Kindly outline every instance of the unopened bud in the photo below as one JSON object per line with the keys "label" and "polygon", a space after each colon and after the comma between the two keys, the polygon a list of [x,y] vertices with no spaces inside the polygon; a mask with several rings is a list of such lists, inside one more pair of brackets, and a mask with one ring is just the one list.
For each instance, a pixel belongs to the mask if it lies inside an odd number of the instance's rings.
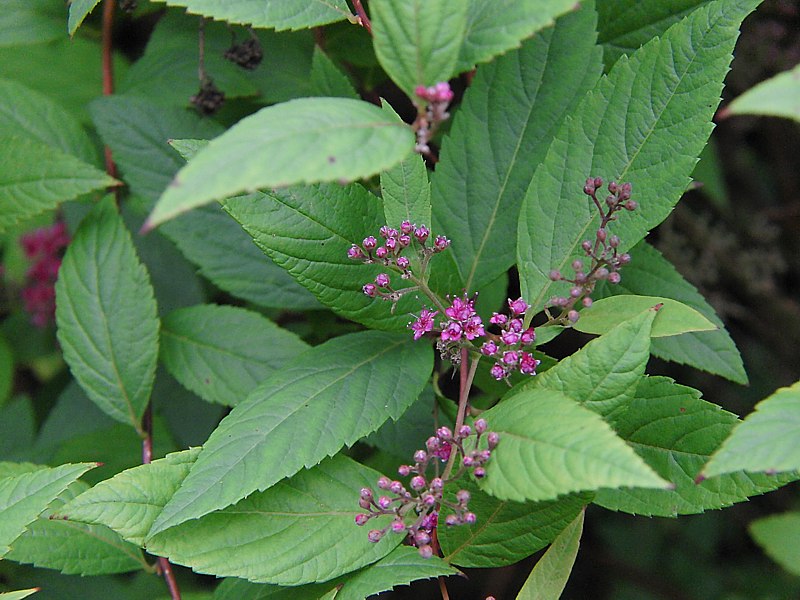
{"label": "unopened bud", "polygon": [[372,543],[376,543],[380,541],[383,536],[383,531],[375,529],[369,531],[368,536],[368,540]]}
{"label": "unopened bud", "polygon": [[369,519],[369,515],[361,513],[356,515],[355,519],[355,523],[359,526],[363,526],[367,523]]}
{"label": "unopened bud", "polygon": [[431,546],[429,545],[424,545],[420,547],[419,548],[419,553],[422,558],[428,559],[432,557],[433,555],[433,550]]}
{"label": "unopened bud", "polygon": [[577,322],[578,321],[580,316],[578,311],[576,310],[570,310],[567,315],[568,319],[573,323]]}
{"label": "unopened bud", "polygon": [[488,425],[485,419],[481,418],[475,420],[474,425],[476,432],[480,434],[484,433],[486,430]]}
{"label": "unopened bud", "polygon": [[549,272],[549,277],[551,281],[560,281],[562,278],[562,274],[557,270],[553,270]]}
{"label": "unopened bud", "polygon": [[620,242],[620,238],[616,235],[612,235],[609,241],[609,245],[613,248],[617,248],[619,246]]}
{"label": "unopened bud", "polygon": [[621,275],[617,272],[613,272],[608,275],[608,279],[609,283],[614,284],[618,284],[621,280]]}

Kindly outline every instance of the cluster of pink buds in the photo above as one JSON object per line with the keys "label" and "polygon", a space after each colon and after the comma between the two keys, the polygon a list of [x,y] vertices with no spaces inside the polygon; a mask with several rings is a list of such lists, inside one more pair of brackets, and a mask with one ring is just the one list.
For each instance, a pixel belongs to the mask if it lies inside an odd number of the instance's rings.
{"label": "cluster of pink buds", "polygon": [[491,324],[499,326],[501,330],[500,334],[495,336],[481,346],[480,353],[496,360],[490,371],[493,377],[498,380],[507,379],[515,370],[530,376],[536,375],[536,369],[540,363],[531,353],[522,350],[523,347],[531,345],[535,340],[535,332],[533,326],[525,329],[523,323],[524,316],[529,306],[521,297],[515,300],[508,299],[510,316],[494,312],[490,320]]}
{"label": "cluster of pink buds", "polygon": [[429,142],[442,122],[449,118],[447,107],[453,99],[454,95],[448,82],[440,82],[428,87],[420,85],[415,88],[415,95],[426,104],[420,105],[417,119],[414,124],[417,138],[416,151],[423,154],[430,154]]}
{"label": "cluster of pink buds", "polygon": [[[367,512],[356,514],[355,523],[363,527],[370,519],[383,515],[393,515],[392,523],[382,529],[369,530],[368,540],[376,544],[388,532],[405,535],[408,543],[418,548],[421,556],[429,559],[434,553],[433,544],[440,511],[444,505],[453,511],[444,519],[447,526],[476,523],[476,515],[468,510],[470,495],[466,490],[458,490],[455,504],[443,498],[445,485],[457,479],[470,470],[477,479],[485,476],[485,465],[500,440],[496,432],[487,432],[487,422],[478,418],[474,423],[474,429],[465,424],[454,434],[448,427],[441,427],[426,443],[426,450],[419,450],[414,453],[414,465],[400,465],[397,472],[404,477],[411,477],[409,484],[410,491],[399,481],[383,476],[377,481],[377,487],[385,493],[377,497],[371,488],[361,488],[359,506]],[[445,480],[437,476],[428,479],[425,473],[431,464],[449,461],[454,450],[461,459],[458,470],[454,476]],[[464,443],[469,437],[475,437],[474,450],[466,451]],[[488,450],[477,450],[478,442],[485,434]]]}
{"label": "cluster of pink buds", "polygon": [[566,277],[556,270],[550,272],[549,276],[552,281],[564,281],[572,284],[568,296],[555,296],[550,299],[548,305],[562,309],[561,315],[556,319],[565,323],[575,323],[579,318],[579,312],[574,308],[579,301],[584,308],[592,305],[591,295],[598,281],[607,281],[611,284],[618,284],[621,280],[620,269],[632,260],[628,253],[619,253],[620,239],[615,235],[609,235],[607,227],[610,222],[617,219],[620,210],[633,211],[637,208],[637,203],[631,199],[631,184],[611,182],[607,186],[610,193],[605,199],[605,209],[597,197],[597,191],[604,185],[601,177],[587,179],[583,189],[584,193],[590,197],[600,215],[600,226],[596,231],[594,240],[584,240],[581,246],[590,263],[587,267],[582,259],[575,259],[571,266],[575,275],[571,278]]}
{"label": "cluster of pink buds", "polygon": [[[398,229],[385,225],[380,228],[379,235],[383,242],[371,235],[363,239],[361,245],[353,244],[346,253],[351,260],[359,260],[367,264],[379,263],[400,272],[402,279],[409,279],[412,275],[410,259],[404,253],[408,247],[413,247],[416,251],[421,265],[426,265],[431,256],[444,250],[451,244],[445,236],[436,236],[429,245],[430,231],[425,225],[418,226],[408,221],[403,221]],[[380,273],[373,282],[365,284],[362,289],[368,297],[377,297],[395,302],[399,299],[402,292],[392,289],[390,276],[386,273]]]}
{"label": "cluster of pink buds", "polygon": [[32,263],[26,274],[27,278],[27,284],[21,292],[25,310],[31,315],[32,322],[38,327],[44,327],[53,322],[55,313],[55,283],[61,263],[62,250],[69,244],[70,239],[64,223],[59,221],[52,226],[35,229],[21,237],[20,243],[26,256]]}

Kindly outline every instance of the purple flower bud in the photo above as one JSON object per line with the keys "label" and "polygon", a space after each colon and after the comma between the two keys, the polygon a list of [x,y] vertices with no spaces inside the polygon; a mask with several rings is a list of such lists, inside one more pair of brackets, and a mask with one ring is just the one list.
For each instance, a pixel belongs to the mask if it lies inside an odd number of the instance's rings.
{"label": "purple flower bud", "polygon": [[351,259],[360,259],[365,257],[360,247],[354,244],[349,248],[347,255]]}
{"label": "purple flower bud", "polygon": [[[583,190],[585,194],[590,195],[594,194],[595,190],[594,185],[593,187],[593,180],[587,180],[587,182],[585,186],[584,184]],[[588,183],[591,181],[592,183]]]}
{"label": "purple flower bud", "polygon": [[411,238],[410,236],[406,234],[401,234],[403,235],[398,236],[397,240],[400,246],[404,248],[405,247],[409,246],[411,242]]}
{"label": "purple flower bud", "polygon": [[[584,240],[581,245],[582,249],[588,254],[590,253],[592,249],[592,245],[590,241],[588,240]],[[575,264],[574,262],[573,265]]]}
{"label": "purple flower bud", "polygon": [[483,344],[480,351],[483,355],[488,356],[492,355],[498,351],[498,345],[493,341],[488,341]]}
{"label": "purple flower bud", "polygon": [[383,531],[375,529],[369,531],[368,536],[368,540],[372,543],[376,543],[380,541],[383,536]]}
{"label": "purple flower bud", "polygon": [[445,462],[449,459],[452,448],[449,442],[443,442],[440,449],[439,449],[433,454],[443,462]]}
{"label": "purple flower bud", "polygon": [[567,319],[568,318],[570,322],[574,323],[578,321],[580,317],[579,312],[576,310],[570,310],[567,315]]}
{"label": "purple flower bud", "polygon": [[393,238],[388,238],[385,243],[385,247],[391,252],[395,251],[398,245],[398,241],[397,239],[392,237]]}
{"label": "purple flower bud", "polygon": [[486,419],[480,418],[474,421],[474,425],[475,429],[478,434],[481,434],[485,432],[488,426]]}
{"label": "purple flower bud", "polygon": [[433,452],[437,450],[441,447],[441,441],[436,437],[429,437],[426,442],[426,446],[429,452]]}
{"label": "purple flower bud", "polygon": [[605,229],[603,228],[599,228],[596,233],[596,237],[600,242],[604,242],[607,238],[607,233]]}
{"label": "purple flower bud", "polygon": [[483,450],[479,452],[478,453],[478,457],[480,460],[480,462],[484,463],[488,461],[492,453],[488,450]]}
{"label": "purple flower bud", "polygon": [[370,297],[374,298],[377,294],[377,289],[375,285],[371,283],[367,283],[369,284],[365,284],[362,288],[364,294]]}
{"label": "purple flower bud", "polygon": [[487,434],[487,441],[489,449],[494,449],[499,442],[500,436],[495,432],[491,432]]}
{"label": "purple flower bud", "polygon": [[382,259],[389,255],[390,251],[385,246],[381,246],[376,249],[375,253],[378,258]]}
{"label": "purple flower bud", "polygon": [[521,335],[515,332],[511,331],[503,331],[500,337],[504,344],[509,345],[513,345],[517,343],[520,339]]}
{"label": "purple flower bud", "polygon": [[556,306],[564,307],[569,303],[569,299],[566,297],[555,297],[554,302]]}
{"label": "purple flower bud", "polygon": [[518,333],[522,332],[523,324],[522,319],[514,318],[516,319],[512,319],[508,322],[507,329],[513,332]]}
{"label": "purple flower bud", "polygon": [[436,504],[437,500],[435,496],[431,494],[425,493],[427,494],[423,494],[422,499],[423,504],[427,506],[433,506]]}
{"label": "purple flower bud", "polygon": [[402,269],[404,269],[404,270],[408,268],[410,263],[408,258],[404,257],[398,257],[396,261],[397,266]]}
{"label": "purple flower bud", "polygon": [[621,275],[617,272],[613,272],[608,275],[608,279],[609,283],[614,284],[618,284],[621,280]]}
{"label": "purple flower bud", "polygon": [[377,499],[377,504],[380,508],[384,510],[388,509],[391,505],[392,501],[388,496],[382,496]]}
{"label": "purple flower bud", "polygon": [[562,274],[557,270],[553,270],[549,272],[549,277],[551,281],[560,281],[562,278]]}
{"label": "purple flower bud", "polygon": [[595,272],[595,277],[599,280],[603,280],[607,279],[609,275],[609,270],[604,267],[599,267]]}
{"label": "purple flower bud", "polygon": [[400,467],[398,467],[398,474],[405,477],[409,475],[411,471],[411,469],[409,465],[400,465]]}
{"label": "purple flower bud", "polygon": [[377,484],[378,488],[383,489],[385,490],[389,488],[391,484],[391,480],[387,477],[385,476],[381,476],[378,480]]}
{"label": "purple flower bud", "polygon": [[572,269],[576,272],[581,272],[583,269],[583,264],[582,260],[578,259],[576,259],[572,264]]}
{"label": "purple flower bud", "polygon": [[436,477],[431,480],[430,485],[430,489],[435,492],[440,492],[443,488],[443,481],[440,477]]}
{"label": "purple flower bud", "polygon": [[495,312],[489,320],[491,324],[503,325],[507,322],[508,318],[506,315]]}
{"label": "purple flower bud", "polygon": [[424,244],[430,234],[430,230],[424,225],[420,225],[419,227],[414,230],[414,235],[417,240],[422,244]]}
{"label": "purple flower bud", "polygon": [[400,481],[394,480],[396,481],[392,481],[391,486],[390,484],[389,490],[396,494],[401,494],[405,491],[404,487]]}
{"label": "purple flower bud", "polygon": [[428,515],[424,517],[420,526],[421,528],[431,532],[437,525],[438,523],[438,511],[431,511]]}
{"label": "purple flower bud", "polygon": [[471,512],[468,512],[464,514],[463,519],[466,524],[474,524],[477,520],[477,518],[475,514]]}
{"label": "purple flower bud", "polygon": [[355,522],[358,526],[362,526],[366,524],[367,523],[369,519],[369,515],[361,513],[360,513],[355,516]]}
{"label": "purple flower bud", "polygon": [[459,490],[456,495],[458,503],[462,505],[466,505],[470,501],[471,497],[470,493],[466,490]]}
{"label": "purple flower bud", "polygon": [[618,191],[618,187],[616,182],[612,181],[608,183],[608,189],[612,194],[617,192]]}
{"label": "purple flower bud", "polygon": [[373,493],[371,489],[366,487],[360,489],[360,497],[363,499],[367,500],[371,500],[373,497]]}
{"label": "purple flower bud", "polygon": [[360,508],[365,509],[370,509],[371,507],[371,502],[368,500],[363,499],[365,498],[359,498],[359,499],[358,503]]}
{"label": "purple flower bud", "polygon": [[464,438],[468,437],[471,433],[471,429],[468,425],[464,425],[459,429],[458,433],[459,437]]}
{"label": "purple flower bud", "polygon": [[616,248],[619,246],[620,242],[620,238],[613,234],[609,240],[609,244],[612,248]]}
{"label": "purple flower bud", "polygon": [[427,100],[428,98],[427,92],[427,88],[423,85],[419,85],[415,87],[414,91],[415,95],[416,95],[421,98]]}
{"label": "purple flower bud", "polygon": [[633,200],[627,200],[624,205],[625,209],[629,211],[635,211],[638,206],[637,202]]}
{"label": "purple flower bud", "polygon": [[429,545],[424,545],[420,547],[419,548],[419,553],[422,558],[428,559],[432,557],[433,555],[433,550],[431,546]]}
{"label": "purple flower bud", "polygon": [[524,374],[535,375],[535,370],[540,362],[534,358],[532,354],[526,352],[522,352],[520,359],[520,371]]}
{"label": "purple flower bud", "polygon": [[485,477],[486,473],[485,469],[482,467],[478,467],[474,469],[473,474],[475,477],[479,479]]}
{"label": "purple flower bud", "polygon": [[627,253],[622,253],[624,254],[619,255],[618,260],[620,265],[625,265],[631,262],[631,256]]}
{"label": "purple flower bud", "polygon": [[621,198],[626,199],[630,197],[632,189],[632,185],[628,182],[622,184],[621,188],[621,192],[620,194]]}
{"label": "purple flower bud", "polygon": [[582,272],[575,274],[575,282],[579,284],[582,284],[586,282],[588,278],[586,274]]}
{"label": "purple flower bud", "polygon": [[401,223],[400,227],[400,231],[404,234],[411,234],[414,229],[414,225],[407,220],[405,220]]}
{"label": "purple flower bud", "polygon": [[582,299],[582,305],[586,308],[590,308],[593,303],[592,298],[587,296]]}
{"label": "purple flower bud", "polygon": [[448,526],[455,526],[459,524],[460,524],[460,520],[456,514],[448,514],[445,520],[445,524]]}
{"label": "purple flower bud", "polygon": [[374,250],[377,246],[377,239],[373,236],[367,236],[362,242],[363,247],[367,250]]}
{"label": "purple flower bud", "polygon": [[519,358],[519,353],[515,351],[507,351],[503,353],[502,361],[507,365],[514,365],[518,362]]}
{"label": "purple flower bud", "polygon": [[388,287],[390,284],[390,280],[389,275],[385,273],[380,273],[382,274],[377,275],[375,279],[375,284],[380,287]]}
{"label": "purple flower bud", "polygon": [[402,520],[393,520],[391,524],[391,529],[393,533],[404,533],[406,530],[406,526]]}
{"label": "purple flower bud", "polygon": [[583,292],[582,288],[577,286],[570,288],[570,295],[572,298],[576,298],[580,296]]}
{"label": "purple flower bud", "polygon": [[495,363],[491,369],[490,368],[490,373],[496,380],[500,380],[506,377],[506,372],[503,366],[499,363]]}
{"label": "purple flower bud", "polygon": [[422,463],[426,461],[427,459],[427,454],[425,451],[421,450],[417,450],[414,454],[414,459],[416,463]]}
{"label": "purple flower bud", "polygon": [[516,315],[520,315],[524,314],[527,310],[529,306],[521,297],[515,300],[508,299],[508,304],[512,314]]}
{"label": "purple flower bud", "polygon": [[470,456],[465,456],[462,461],[462,464],[466,467],[472,467],[475,463],[474,459]]}
{"label": "purple flower bud", "polygon": [[520,337],[520,341],[525,345],[529,345],[535,341],[535,330],[531,327],[526,330],[522,333]]}
{"label": "purple flower bud", "polygon": [[426,487],[426,482],[424,477],[418,475],[412,478],[410,482],[411,488],[416,491],[420,491]]}
{"label": "purple flower bud", "polygon": [[449,441],[452,437],[452,432],[448,427],[444,426],[437,429],[436,434],[438,438],[444,441]]}
{"label": "purple flower bud", "polygon": [[434,249],[436,252],[440,252],[446,249],[450,244],[450,240],[444,236],[440,235],[435,238],[434,245]]}
{"label": "purple flower bud", "polygon": [[390,229],[388,225],[384,225],[380,228],[379,232],[380,236],[384,238],[384,239],[389,237],[389,231]]}
{"label": "purple flower bud", "polygon": [[425,531],[419,531],[415,534],[414,539],[415,543],[422,546],[426,545],[430,543],[431,539],[430,535]]}
{"label": "purple flower bud", "polygon": [[595,188],[601,188],[603,184],[603,179],[600,177],[595,177],[594,180],[594,184]]}
{"label": "purple flower bud", "polygon": [[434,87],[435,92],[434,99],[440,102],[450,102],[453,97],[453,93],[448,82],[438,82]]}

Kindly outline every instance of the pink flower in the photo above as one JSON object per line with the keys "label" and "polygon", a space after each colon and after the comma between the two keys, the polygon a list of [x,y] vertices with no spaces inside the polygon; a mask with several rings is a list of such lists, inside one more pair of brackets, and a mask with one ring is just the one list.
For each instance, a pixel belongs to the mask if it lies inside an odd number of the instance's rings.
{"label": "pink flower", "polygon": [[468,340],[472,340],[478,337],[485,335],[484,327],[481,318],[476,315],[468,319],[464,327],[464,334]]}
{"label": "pink flower", "polygon": [[347,254],[349,259],[359,259],[364,257],[362,250],[358,246],[354,244],[349,249]]}
{"label": "pink flower", "polygon": [[519,368],[522,373],[532,375],[536,374],[535,370],[540,363],[540,361],[534,358],[532,354],[526,352],[522,352],[521,355]]}
{"label": "pink flower", "polygon": [[508,304],[512,314],[521,315],[525,313],[529,307],[529,306],[521,297],[515,300],[508,299]]}
{"label": "pink flower", "polygon": [[375,284],[379,287],[388,287],[390,284],[390,279],[387,273],[381,273],[375,277]]}
{"label": "pink flower", "polygon": [[490,319],[490,323],[500,325],[504,325],[507,321],[507,316],[503,314],[497,313],[495,312]]}
{"label": "pink flower", "polygon": [[502,361],[507,365],[515,365],[519,359],[519,354],[515,351],[505,351],[503,355]]}
{"label": "pink flower", "polygon": [[526,345],[533,343],[535,340],[535,333],[534,328],[531,327],[524,331],[521,335],[520,341]]}
{"label": "pink flower", "polygon": [[494,354],[498,351],[498,345],[493,341],[489,341],[484,343],[480,350],[482,354],[486,356],[490,356]]}
{"label": "pink flower", "polygon": [[441,334],[441,339],[446,342],[449,341],[455,342],[460,340],[462,336],[462,327],[460,323],[454,322],[450,322],[446,327]]}
{"label": "pink flower", "polygon": [[423,309],[420,313],[420,316],[408,326],[414,331],[414,339],[417,340],[427,332],[430,332],[433,328],[433,319],[438,313],[438,311],[431,311],[427,309]]}
{"label": "pink flower", "polygon": [[500,363],[496,363],[490,370],[491,375],[498,380],[505,378],[507,374],[505,369]]}
{"label": "pink flower", "polygon": [[517,343],[521,338],[520,334],[516,333],[512,331],[505,331],[501,333],[501,338],[504,344],[509,345],[513,345]]}

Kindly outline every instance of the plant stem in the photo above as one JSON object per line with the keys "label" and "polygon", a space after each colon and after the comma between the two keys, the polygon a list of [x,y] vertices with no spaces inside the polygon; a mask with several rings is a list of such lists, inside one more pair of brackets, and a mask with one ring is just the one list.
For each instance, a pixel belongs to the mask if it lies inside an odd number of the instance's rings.
{"label": "plant stem", "polygon": [[360,21],[360,23],[367,31],[371,36],[372,34],[371,21],[367,15],[365,10],[360,0],[353,0],[353,4]]}
{"label": "plant stem", "polygon": [[[105,0],[102,18],[102,83],[103,95],[112,95],[114,91],[113,54],[112,55],[113,35],[113,25],[114,13],[116,6],[115,0]],[[107,173],[112,177],[117,178],[117,168],[112,156],[111,149],[106,145],[104,148],[105,168]],[[114,188],[115,199],[119,202],[119,195],[118,188]]]}
{"label": "plant stem", "polygon": [[446,586],[445,578],[443,576],[439,576],[438,579],[441,594],[443,600],[449,600],[449,595]]}
{"label": "plant stem", "polygon": [[[454,430],[454,436],[464,424],[470,389],[479,362],[480,356],[476,357],[470,366],[469,361],[469,350],[464,346],[461,350],[460,377],[460,385],[459,400],[455,425]],[[447,481],[453,469],[457,452],[453,449],[450,454],[448,461],[442,476],[443,481]]]}

